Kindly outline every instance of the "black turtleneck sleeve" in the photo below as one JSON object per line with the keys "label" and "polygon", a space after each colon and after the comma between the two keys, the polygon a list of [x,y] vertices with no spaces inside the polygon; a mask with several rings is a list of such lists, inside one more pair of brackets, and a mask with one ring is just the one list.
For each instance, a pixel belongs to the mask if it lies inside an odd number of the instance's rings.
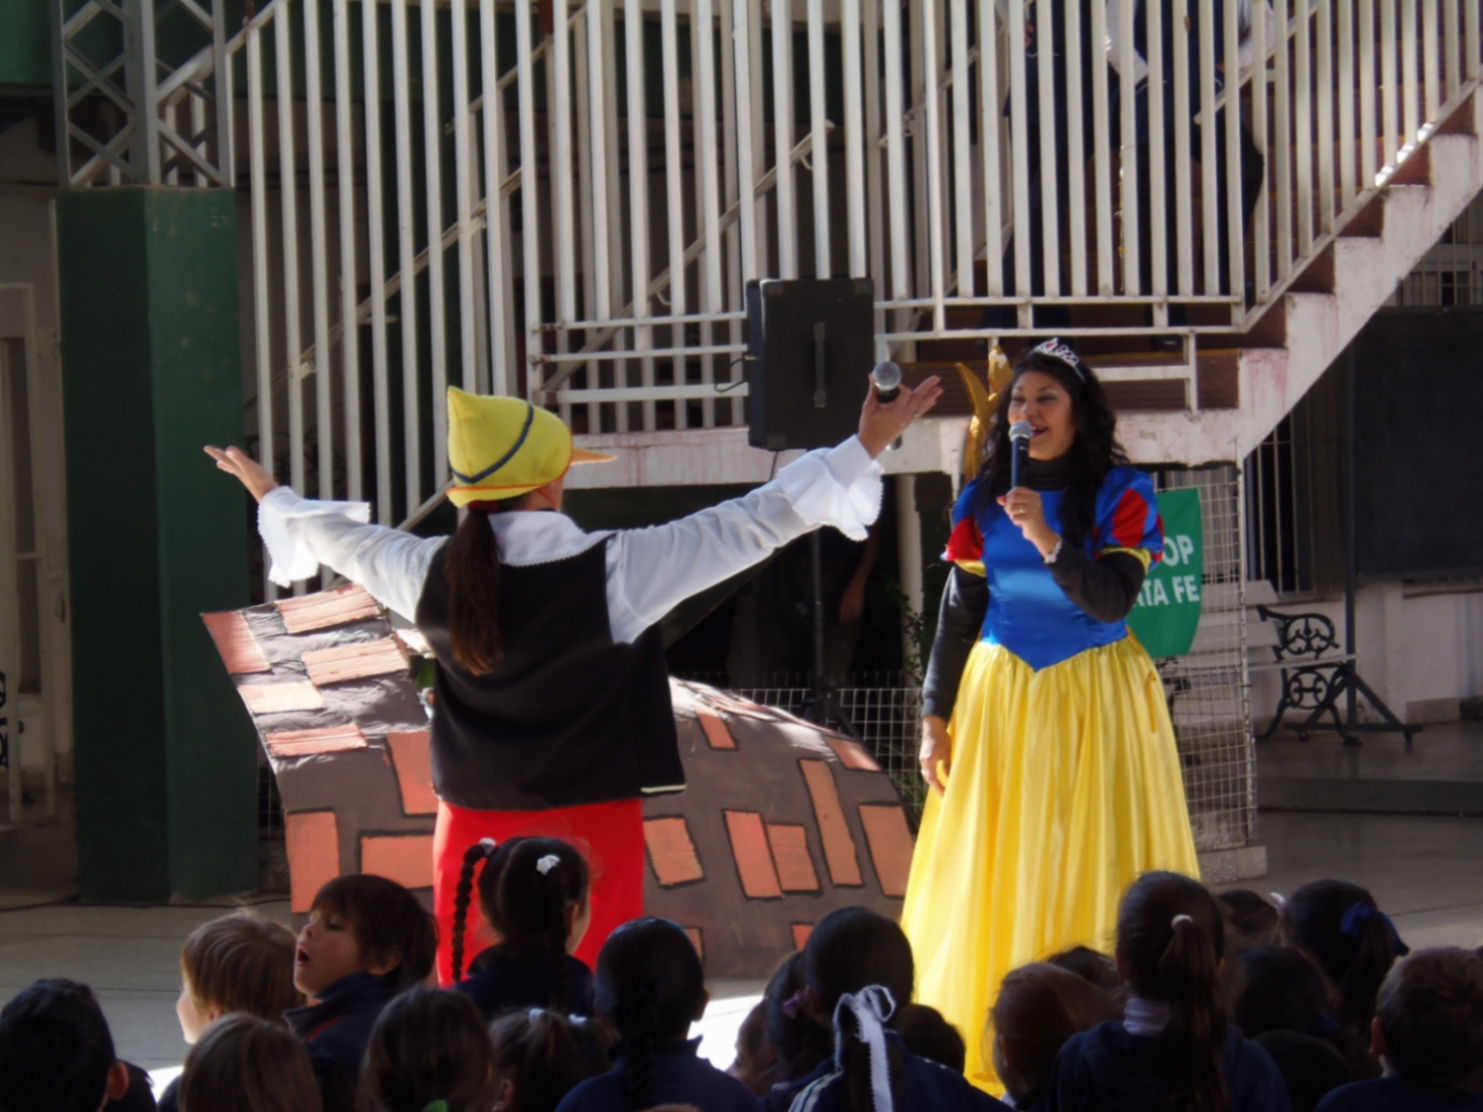
{"label": "black turtleneck sleeve", "polygon": [[944,588],[935,638],[923,686],[923,715],[950,719],[966,661],[975,643],[979,640],[989,601],[989,590],[986,578],[953,566]]}
{"label": "black turtleneck sleeve", "polygon": [[1052,576],[1071,601],[1091,617],[1105,623],[1114,623],[1126,618],[1135,604],[1147,571],[1139,558],[1126,552],[1113,552],[1094,558],[1078,546],[1063,545],[1055,561],[1049,565]]}

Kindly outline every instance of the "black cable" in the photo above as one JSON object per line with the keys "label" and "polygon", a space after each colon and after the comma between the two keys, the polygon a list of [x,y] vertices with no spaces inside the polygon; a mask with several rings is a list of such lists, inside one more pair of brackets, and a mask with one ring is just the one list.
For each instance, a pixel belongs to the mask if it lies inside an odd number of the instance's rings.
{"label": "black cable", "polygon": [[780,451],[774,451],[768,482],[771,482],[775,476]]}

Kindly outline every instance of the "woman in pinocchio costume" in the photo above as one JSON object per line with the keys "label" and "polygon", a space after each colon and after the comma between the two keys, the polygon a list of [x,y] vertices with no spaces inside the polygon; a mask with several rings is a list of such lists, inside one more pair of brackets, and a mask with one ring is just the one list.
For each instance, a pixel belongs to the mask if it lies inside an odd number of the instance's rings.
{"label": "woman in pinocchio costume", "polygon": [[[1143,871],[1167,869],[1199,877],[1174,735],[1158,673],[1125,625],[1149,566],[1162,556],[1163,538],[1151,479],[1128,464],[1115,438],[1115,420],[1098,381],[1071,349],[1053,339],[1017,364],[990,427],[982,468],[957,499],[946,559],[953,561],[925,686],[921,766],[930,787],[901,920],[916,953],[919,1000],[937,1008],[964,1032],[978,1032],[1007,972],[1080,943],[1106,949],[1112,941],[1119,898],[1127,884]],[[1022,419],[1033,426],[1027,479],[1011,490],[1009,427]],[[986,1048],[969,1038],[968,1077],[983,1088],[999,1088]]]}
{"label": "woman in pinocchio costume", "polygon": [[938,399],[935,377],[884,405],[871,392],[862,408],[858,434],[833,449],[808,453],[753,493],[665,525],[629,531],[586,533],[559,511],[569,466],[612,459],[576,448],[560,418],[519,398],[474,396],[452,387],[448,393],[450,500],[467,512],[453,537],[423,538],[368,522],[368,505],[302,499],[237,448],[206,448],[220,468],[238,477],[259,502],[259,526],[280,585],[313,576],[322,564],[364,587],[382,604],[416,623],[438,658],[430,752],[439,807],[434,840],[434,901],[440,928],[439,973],[448,983],[455,891],[466,852],[482,840],[541,834],[577,844],[589,858],[591,923],[577,955],[589,964],[613,928],[642,914],[644,854],[641,797],[684,788],[658,621],[679,602],[752,566],[788,542],[824,524],[862,541],[881,504],[881,470],[874,458]]}

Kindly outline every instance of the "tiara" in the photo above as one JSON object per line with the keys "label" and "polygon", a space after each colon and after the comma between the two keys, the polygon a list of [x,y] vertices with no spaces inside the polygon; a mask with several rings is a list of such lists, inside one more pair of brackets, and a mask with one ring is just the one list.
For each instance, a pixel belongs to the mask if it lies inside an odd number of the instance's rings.
{"label": "tiara", "polygon": [[1064,344],[1057,338],[1053,338],[1032,349],[1032,354],[1043,354],[1063,361],[1073,369],[1081,380],[1085,382],[1085,375],[1079,365],[1079,358],[1069,346]]}

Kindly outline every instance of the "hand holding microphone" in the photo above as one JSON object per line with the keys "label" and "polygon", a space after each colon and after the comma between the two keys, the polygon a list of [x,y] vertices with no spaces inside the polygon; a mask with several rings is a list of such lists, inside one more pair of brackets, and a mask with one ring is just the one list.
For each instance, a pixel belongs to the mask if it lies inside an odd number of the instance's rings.
{"label": "hand holding microphone", "polygon": [[900,367],[892,361],[878,363],[870,373],[871,387],[863,406],[857,436],[872,458],[877,457],[917,419],[929,411],[938,401],[942,393],[938,376],[930,376],[914,389],[904,385]]}
{"label": "hand holding microphone", "polygon": [[1022,420],[1014,423],[1009,430],[1010,450],[1010,491],[998,499],[1013,523],[1021,528],[1023,536],[1034,544],[1044,557],[1053,553],[1060,539],[1045,520],[1041,495],[1026,485],[1029,480],[1029,450],[1034,431],[1030,423]]}

